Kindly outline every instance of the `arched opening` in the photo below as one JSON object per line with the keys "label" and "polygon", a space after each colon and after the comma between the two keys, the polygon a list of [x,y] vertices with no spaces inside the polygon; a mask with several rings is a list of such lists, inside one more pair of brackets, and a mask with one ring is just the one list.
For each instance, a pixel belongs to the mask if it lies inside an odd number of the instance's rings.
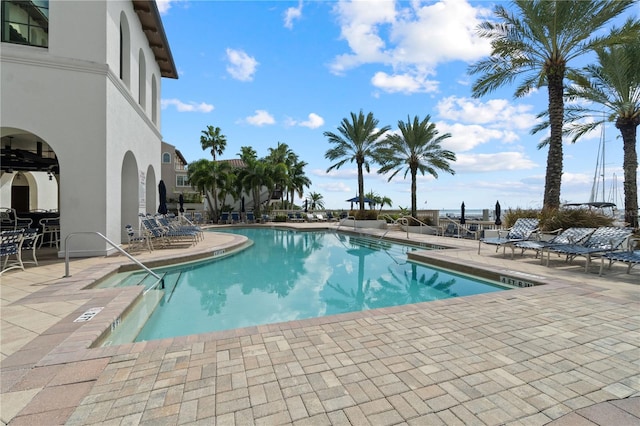
{"label": "arched opening", "polygon": [[0,132],[0,206],[3,210],[12,209],[16,215],[23,219],[31,219],[31,228],[41,228],[40,220],[46,218],[59,217],[60,212],[59,199],[59,163],[56,154],[51,146],[41,137],[25,130],[6,127],[1,127]]}
{"label": "arched opening", "polygon": [[145,212],[153,214],[157,213],[158,207],[158,189],[156,177],[154,169],[150,165],[147,170],[146,177],[146,203]]}
{"label": "arched opening", "polygon": [[126,86],[130,88],[130,52],[131,48],[130,33],[128,21],[125,13],[123,10],[120,15],[120,59],[119,76]]}
{"label": "arched opening", "polygon": [[141,108],[146,109],[146,65],[144,53],[141,48],[139,51],[139,98],[138,102],[143,107]]}
{"label": "arched opening", "polygon": [[153,75],[152,76],[152,92],[151,97],[152,117],[152,121],[157,127],[158,123],[158,91],[156,78],[155,74]]}
{"label": "arched opening", "polygon": [[140,205],[144,203],[144,200],[140,198],[145,195],[145,191],[140,191],[141,181],[145,177],[140,175],[138,166],[134,155],[131,151],[127,151],[123,159],[121,175],[121,237],[122,241],[126,241],[127,237],[125,229],[125,225],[130,224],[137,230],[139,223],[138,214],[140,209]]}

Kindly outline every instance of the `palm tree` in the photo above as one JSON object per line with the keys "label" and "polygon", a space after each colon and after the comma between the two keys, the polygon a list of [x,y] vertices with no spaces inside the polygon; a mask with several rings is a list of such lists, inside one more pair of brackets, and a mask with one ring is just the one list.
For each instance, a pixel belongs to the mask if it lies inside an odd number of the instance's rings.
{"label": "palm tree", "polygon": [[580,71],[570,65],[596,48],[632,40],[638,37],[638,22],[628,25],[623,30],[613,29],[607,36],[601,36],[601,30],[633,4],[632,0],[605,1],[601,0],[574,0],[570,1],[556,0],[517,0],[512,2],[516,12],[510,11],[502,5],[496,5],[494,11],[500,22],[483,22],[479,28],[479,36],[490,39],[492,48],[491,56],[471,65],[469,73],[482,75],[472,86],[473,97],[479,97],[522,78],[514,93],[516,97],[525,96],[536,88],[547,86],[548,92],[550,133],[543,205],[543,209],[557,209],[560,205],[560,191],[563,166],[562,133],[564,113],[564,97],[565,78],[575,82],[581,78]]}
{"label": "palm tree", "polygon": [[308,200],[309,199],[311,203],[311,207],[312,211],[318,209],[324,209],[324,205],[323,198],[322,194],[314,192],[310,192],[308,196]]}
{"label": "palm tree", "polygon": [[[596,118],[587,123],[581,122],[568,129],[574,136],[572,142],[606,121],[615,122],[616,128],[620,130],[623,142],[624,197],[625,221],[635,228],[638,228],[638,205],[637,172],[638,164],[636,148],[637,136],[637,129],[640,124],[640,38],[634,43],[596,50],[599,61],[584,68],[588,80],[579,82],[580,83],[567,89],[568,99],[581,98],[591,102],[587,105],[571,105],[567,107],[567,120],[573,123],[577,120],[585,117]],[[592,105],[604,107],[607,112],[605,116]]]}
{"label": "palm tree", "polygon": [[389,133],[383,142],[383,147],[378,150],[378,161],[382,166],[377,173],[383,174],[393,171],[388,180],[389,181],[399,172],[404,169],[404,178],[410,173],[411,179],[411,216],[417,218],[417,204],[416,200],[417,188],[417,175],[419,171],[423,176],[426,172],[437,179],[439,170],[452,174],[456,173],[450,166],[449,161],[456,161],[455,153],[441,148],[441,142],[452,136],[448,132],[439,136],[434,123],[429,122],[431,116],[427,115],[421,122],[416,115],[412,122],[408,116],[407,122],[399,121],[398,126],[401,134]]}
{"label": "palm tree", "polygon": [[287,197],[291,196],[290,197],[291,205],[293,205],[294,195],[297,193],[299,197],[302,197],[304,193],[304,188],[310,187],[312,183],[310,179],[305,175],[304,171],[304,167],[306,167],[307,163],[303,161],[298,161],[293,164],[289,170],[288,177],[287,185],[288,191]]}
{"label": "palm tree", "polygon": [[[226,136],[223,135],[220,128],[209,125],[206,129],[201,132],[200,142],[203,150],[209,149],[213,158],[214,164],[216,161],[216,154],[221,156],[226,147]],[[213,188],[214,204],[214,222],[216,222],[218,217],[218,197],[216,183],[214,178]]]}
{"label": "palm tree", "polygon": [[326,158],[332,161],[340,160],[327,169],[328,172],[334,169],[338,169],[347,162],[356,162],[358,174],[358,191],[359,197],[360,213],[364,215],[364,190],[363,167],[368,173],[370,170],[370,160],[374,160],[376,151],[379,145],[379,140],[383,134],[390,130],[390,126],[385,126],[377,130],[378,120],[374,118],[372,111],[368,113],[366,119],[361,109],[358,115],[351,113],[351,121],[347,118],[343,119],[338,129],[339,134],[331,132],[324,132],[324,135],[334,146],[324,153]]}
{"label": "palm tree", "polygon": [[188,164],[187,171],[188,180],[191,186],[197,189],[205,195],[209,208],[212,206],[210,197],[209,196],[209,190],[214,186],[214,162],[204,159],[199,160],[195,161]]}

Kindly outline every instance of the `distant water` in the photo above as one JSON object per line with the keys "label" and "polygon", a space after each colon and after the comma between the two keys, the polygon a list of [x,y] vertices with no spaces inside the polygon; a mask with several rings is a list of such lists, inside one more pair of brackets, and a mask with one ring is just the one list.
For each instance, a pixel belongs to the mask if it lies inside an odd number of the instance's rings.
{"label": "distant water", "polygon": [[[465,209],[465,218],[470,219],[482,219],[483,215],[483,209]],[[440,210],[439,217],[451,217],[456,218],[460,217],[461,213],[460,208],[456,209],[444,209]],[[493,220],[494,216],[494,211],[489,209],[489,220]]]}

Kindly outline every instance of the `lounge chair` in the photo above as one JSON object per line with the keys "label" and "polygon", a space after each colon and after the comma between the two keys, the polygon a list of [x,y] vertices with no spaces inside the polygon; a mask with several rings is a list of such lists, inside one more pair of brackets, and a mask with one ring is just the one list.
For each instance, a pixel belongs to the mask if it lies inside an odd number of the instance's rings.
{"label": "lounge chair", "polygon": [[315,214],[317,221],[324,222],[328,221],[327,220],[327,218],[325,218],[323,214],[319,213],[317,213]]}
{"label": "lounge chair", "polygon": [[530,239],[537,229],[538,228],[539,220],[534,218],[518,218],[512,227],[508,229],[506,235],[502,237],[502,233],[506,230],[498,230],[498,237],[488,238],[483,238],[479,239],[478,252],[479,255],[482,243],[496,246],[496,253],[501,246],[503,249],[503,257],[508,246],[512,250],[512,260],[515,252],[514,244],[523,241]]}
{"label": "lounge chair", "polygon": [[459,227],[456,223],[450,222],[444,230],[443,232],[443,236],[450,237],[458,237],[460,236],[459,231]]}
{"label": "lounge chair", "polygon": [[549,260],[551,252],[557,253],[559,255],[566,255],[566,261],[570,262],[577,257],[581,256],[586,258],[585,268],[585,272],[588,272],[592,255],[602,253],[612,252],[618,249],[631,234],[633,230],[630,228],[606,227],[599,227],[582,243],[576,244],[556,245],[549,247],[543,249],[543,256],[545,250],[547,253],[547,267],[549,264]]}
{"label": "lounge chair", "polygon": [[262,214],[261,219],[263,223],[269,222],[271,220],[269,215],[267,214]]}
{"label": "lounge chair", "polygon": [[169,237],[176,239],[192,239],[195,246],[201,237],[202,230],[192,225],[181,225],[175,221],[171,221],[161,215],[154,217],[159,226],[164,229]]}
{"label": "lounge chair", "polygon": [[239,212],[231,212],[230,222],[233,224],[239,223],[240,221],[240,216]]}
{"label": "lounge chair", "polygon": [[222,212],[220,217],[218,221],[218,224],[228,224],[229,222],[229,212]]}
{"label": "lounge chair", "polygon": [[296,212],[295,215],[295,220],[298,222],[304,222],[305,220],[301,212]]}
{"label": "lounge chair", "polygon": [[309,222],[316,222],[317,220],[317,219],[314,214],[310,213],[306,213],[306,221]]}
{"label": "lounge chair", "polygon": [[246,214],[246,222],[249,223],[255,223],[255,216],[253,211],[248,211]]}
{"label": "lounge chair", "polygon": [[[584,228],[574,227],[563,230],[548,241],[538,240],[532,240],[522,241],[515,243],[515,247],[521,249],[521,255],[523,255],[526,250],[534,250],[536,253],[536,258],[546,248],[550,248],[554,246],[572,244],[579,244],[591,235],[597,228]],[[540,257],[542,264],[544,256]]]}
{"label": "lounge chair", "polygon": [[640,239],[634,238],[630,238],[628,241],[628,249],[625,251],[619,251],[606,253],[601,256],[601,264],[599,274],[602,277],[605,260],[609,260],[608,269],[611,269],[612,264],[616,262],[628,263],[627,274],[631,273],[631,268],[636,265],[640,264],[640,250],[633,250],[637,247],[640,247]]}

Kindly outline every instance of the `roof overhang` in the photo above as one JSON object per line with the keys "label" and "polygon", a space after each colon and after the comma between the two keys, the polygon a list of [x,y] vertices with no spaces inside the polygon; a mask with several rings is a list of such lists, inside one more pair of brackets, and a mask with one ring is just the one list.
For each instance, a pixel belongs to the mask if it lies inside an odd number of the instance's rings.
{"label": "roof overhang", "polygon": [[178,79],[178,74],[176,68],[165,32],[157,5],[154,0],[132,0],[133,7],[138,17],[149,43],[150,47],[154,53],[156,61],[160,69],[162,77]]}

